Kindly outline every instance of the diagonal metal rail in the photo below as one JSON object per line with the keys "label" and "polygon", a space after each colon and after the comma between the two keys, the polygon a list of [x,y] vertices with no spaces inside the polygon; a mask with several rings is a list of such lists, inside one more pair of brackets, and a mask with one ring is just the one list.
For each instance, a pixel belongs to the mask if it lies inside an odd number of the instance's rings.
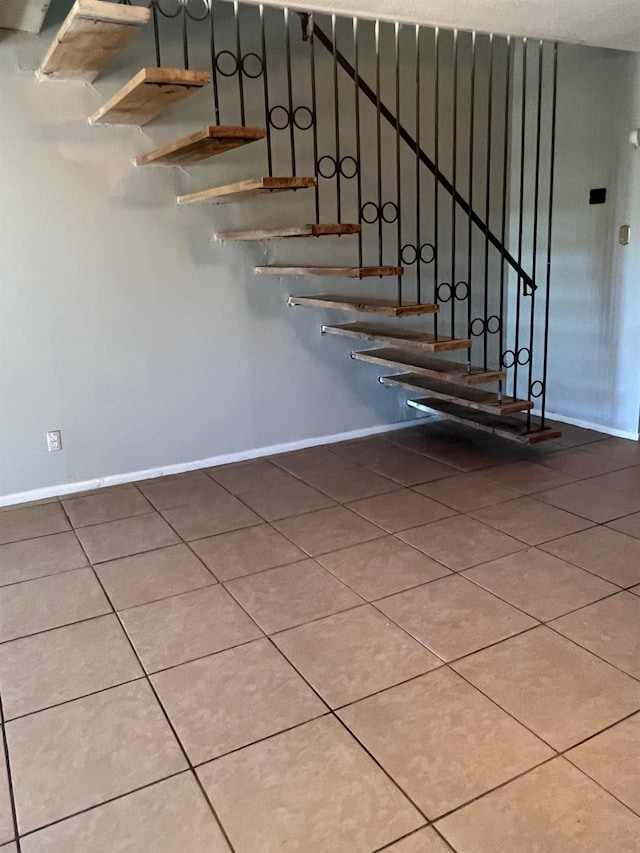
{"label": "diagonal metal rail", "polygon": [[[375,92],[362,78],[344,55],[339,51],[330,37],[313,21],[313,35],[325,49],[335,56],[339,65],[359,87],[362,92],[411,149],[434,176],[438,182],[452,197],[456,203],[480,230],[508,264],[517,274],[527,288],[533,291],[537,289],[537,285],[495,234],[489,228],[487,223],[472,209],[467,201],[455,188],[392,112],[377,96]],[[305,13],[300,13],[303,20],[303,33],[310,17]]]}

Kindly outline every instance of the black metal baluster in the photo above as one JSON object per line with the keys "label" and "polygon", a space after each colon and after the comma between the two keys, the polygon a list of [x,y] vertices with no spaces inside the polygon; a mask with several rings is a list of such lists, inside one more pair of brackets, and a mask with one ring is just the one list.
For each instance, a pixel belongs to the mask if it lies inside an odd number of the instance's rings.
{"label": "black metal baluster", "polygon": [[378,238],[378,263],[382,267],[383,257],[382,198],[382,159],[381,136],[381,114],[380,110],[381,96],[380,88],[381,82],[380,77],[381,73],[380,62],[380,22],[376,19],[374,31],[376,62],[376,133],[377,161],[377,186]]}
{"label": "black metal baluster", "polygon": [[[534,190],[534,214],[532,245],[532,276],[536,281],[537,275],[537,257],[539,204],[540,174],[541,133],[542,105],[543,65],[543,42],[540,40],[538,52],[538,80],[536,124],[536,144]],[[536,293],[534,289],[531,293],[529,338],[529,363],[527,399],[531,399],[532,386],[533,382],[535,318],[535,301]],[[527,411],[527,423],[529,431],[531,426],[531,412]]]}
{"label": "black metal baluster", "polygon": [[545,319],[541,412],[541,429],[545,426],[548,356],[549,318],[549,307],[551,276],[552,228],[555,174],[555,158],[557,111],[558,47],[556,42],[554,46],[553,69],[552,106],[551,129],[551,146],[549,172],[550,176],[549,183],[548,216],[545,292]]}
{"label": "black metal baluster", "polygon": [[260,31],[261,41],[262,63],[263,86],[264,92],[264,108],[266,132],[267,161],[268,165],[268,177],[273,176],[273,158],[272,147],[270,113],[270,104],[267,61],[266,33],[264,15],[264,7],[261,3],[259,7]]}
{"label": "black metal baluster", "polygon": [[[506,42],[507,55],[505,81],[505,99],[504,124],[502,192],[501,227],[501,240],[503,247],[505,246],[507,226],[507,209],[509,177],[510,117],[511,85],[511,76],[513,57],[513,47],[511,37],[508,35]],[[506,259],[503,252],[500,261],[500,292],[499,315],[500,319],[499,338],[499,367],[503,369],[503,358],[505,338],[504,322],[505,312],[506,271],[505,267]],[[498,386],[498,402],[502,402],[504,382],[500,380]]]}
{"label": "black metal baluster", "polygon": [[[467,244],[468,248],[467,269],[467,283],[468,287],[467,298],[467,337],[471,340],[472,312],[472,275],[473,253],[473,220],[470,213],[473,205],[473,197],[475,126],[475,96],[476,74],[476,34],[474,30],[471,34],[471,62],[470,85],[469,118],[469,144],[468,183],[469,205]],[[471,372],[471,347],[467,352],[467,371]]]}
{"label": "black metal baluster", "polygon": [[158,11],[158,0],[152,0],[151,4],[154,36],[154,44],[156,60],[156,64],[158,68],[162,67],[161,58]]}
{"label": "black metal baluster", "polygon": [[286,6],[283,11],[286,40],[286,63],[287,83],[288,105],[288,121],[290,141],[291,174],[294,178],[297,174],[296,169],[295,130],[293,100],[291,52],[289,18],[289,10]]}
{"label": "black metal baluster", "polygon": [[[415,53],[416,87],[415,109],[416,121],[416,151],[415,170],[416,192],[416,302],[421,305],[421,267],[422,263],[421,254],[421,164],[419,155],[421,130],[421,85],[420,62],[420,25],[415,25]],[[398,132],[400,123],[398,121]]]}
{"label": "black metal baluster", "polygon": [[186,2],[181,2],[181,25],[182,31],[183,53],[183,61],[185,70],[189,70],[189,55],[188,48],[187,25],[187,15]]}
{"label": "black metal baluster", "polygon": [[[522,44],[521,126],[520,131],[520,167],[519,190],[518,221],[518,266],[522,269],[523,239],[524,198],[526,139],[526,111],[527,89],[527,39],[523,38]],[[518,368],[520,361],[520,324],[522,291],[524,286],[520,274],[517,283],[515,328],[514,359],[514,376],[513,397],[518,398]]]}
{"label": "black metal baluster", "polygon": [[237,69],[238,85],[240,104],[241,125],[244,127],[246,124],[245,109],[244,86],[244,79],[242,64],[242,54],[240,28],[239,15],[239,5],[237,0],[234,0],[233,6],[235,30],[236,52]]}
{"label": "black metal baluster", "polygon": [[341,161],[340,134],[339,82],[338,75],[337,50],[336,25],[336,15],[331,15],[331,27],[333,47],[333,76],[334,98],[334,119],[335,135],[334,146],[336,170],[336,197],[337,223],[340,224],[342,220],[341,215],[342,210]]}
{"label": "black metal baluster", "polygon": [[483,369],[488,370],[489,282],[489,242],[488,237],[490,221],[490,217],[492,158],[492,136],[493,102],[494,49],[492,33],[489,37],[489,65],[488,86],[486,144],[487,148],[486,163],[485,208],[485,222],[484,271],[483,352]]}
{"label": "black metal baluster", "polygon": [[[434,280],[433,284],[434,292],[433,300],[434,304],[438,304],[438,297],[439,247],[439,184],[440,180],[439,161],[439,83],[439,29],[437,26],[434,31],[434,120],[433,124],[434,144],[434,244],[435,251],[434,264]],[[438,341],[438,314],[437,311],[434,315],[434,338]],[[421,150],[416,145],[417,151]]]}
{"label": "black metal baluster", "polygon": [[456,251],[457,223],[456,219],[457,209],[455,199],[455,195],[457,179],[457,165],[458,155],[457,148],[458,126],[458,30],[453,29],[453,79],[452,102],[452,185],[454,192],[452,197],[451,216],[451,295],[450,299],[451,307],[451,337],[455,338],[455,301],[454,293],[456,278]]}
{"label": "black metal baluster", "polygon": [[220,125],[220,110],[219,87],[217,57],[215,39],[214,0],[209,0],[210,41],[210,45],[212,72],[214,111],[216,125]]}
{"label": "black metal baluster", "polygon": [[[357,172],[356,180],[357,198],[358,221],[361,221],[362,199],[361,145],[360,134],[361,129],[360,120],[360,100],[359,95],[360,89],[359,66],[358,18],[353,17],[352,21],[353,27],[354,55],[354,80],[355,88],[354,93],[356,148]],[[358,238],[358,265],[363,266],[363,243],[362,230],[359,231]]]}
{"label": "black metal baluster", "polygon": [[315,31],[314,16],[311,12],[309,23],[310,53],[311,94],[313,121],[313,126],[312,130],[313,136],[314,173],[316,182],[314,191],[315,213],[315,218],[316,224],[320,224],[320,180],[318,150],[318,128],[317,105],[316,72],[315,39]]}
{"label": "black metal baluster", "polygon": [[[400,130],[400,48],[399,41],[400,25],[396,22],[394,30],[395,58],[395,90],[396,112],[396,203],[397,207],[396,211],[397,219],[397,265],[401,266],[402,227],[401,222],[401,165]],[[402,275],[398,275],[397,280],[397,301],[398,305],[402,305]]]}

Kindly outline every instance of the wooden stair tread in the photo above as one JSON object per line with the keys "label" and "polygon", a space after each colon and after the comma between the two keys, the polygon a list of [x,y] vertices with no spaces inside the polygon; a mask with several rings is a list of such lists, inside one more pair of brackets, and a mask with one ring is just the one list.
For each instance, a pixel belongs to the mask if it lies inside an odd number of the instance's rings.
{"label": "wooden stair tread", "polygon": [[402,267],[382,266],[360,267],[334,266],[306,266],[286,265],[256,266],[254,271],[258,274],[273,275],[306,275],[340,277],[360,279],[374,277],[396,276],[404,274]]}
{"label": "wooden stair tread", "polygon": [[425,391],[434,398],[443,400],[498,416],[502,416],[529,410],[534,406],[531,401],[517,399],[504,395],[500,403],[496,393],[467,386],[461,386],[426,377],[421,375],[408,373],[391,376],[380,377],[380,382],[387,387],[400,387],[412,391]]}
{"label": "wooden stair tread", "polygon": [[502,371],[486,371],[482,368],[473,366],[468,372],[466,364],[460,364],[437,358],[417,352],[409,352],[392,348],[382,348],[351,353],[352,357],[356,360],[400,369],[405,367],[412,373],[463,385],[475,385],[498,381],[506,377]]}
{"label": "wooden stair tread", "polygon": [[435,313],[440,309],[436,304],[408,304],[399,306],[394,300],[366,297],[348,297],[332,294],[323,294],[315,296],[291,296],[288,301],[289,305],[328,308],[332,309],[368,313],[376,313],[387,316],[401,317]]}
{"label": "wooden stair tread", "polygon": [[447,337],[440,337],[436,340],[432,334],[401,329],[388,326],[381,326],[365,323],[354,323],[332,326],[323,326],[321,330],[325,333],[386,343],[407,349],[437,352],[471,348],[471,341],[467,339],[454,339]]}
{"label": "wooden stair tread", "polygon": [[240,201],[252,198],[261,194],[275,193],[309,188],[316,186],[316,179],[312,177],[259,177],[179,196],[177,200],[179,205],[211,201],[217,203]]}
{"label": "wooden stair tread", "polygon": [[42,61],[37,73],[38,77],[92,82],[109,62],[134,38],[139,28],[148,22],[151,11],[146,7],[124,5],[102,0],[76,0]]}
{"label": "wooden stair tread", "polygon": [[235,230],[217,233],[215,238],[221,241],[237,240],[242,241],[257,241],[275,239],[332,236],[342,236],[359,234],[361,230],[360,224],[306,224],[308,225],[258,230]]}
{"label": "wooden stair tread", "polygon": [[530,416],[531,428],[528,428],[527,417],[522,415],[514,415],[506,417],[500,417],[460,406],[450,402],[434,398],[424,398],[407,401],[409,406],[419,411],[431,413],[435,411],[441,414],[448,419],[515,442],[526,445],[532,445],[546,441],[560,438],[562,434],[560,430],[554,427],[546,427],[542,430],[540,418]]}
{"label": "wooden stair tread", "polygon": [[147,67],[142,69],[95,113],[89,119],[90,124],[103,124],[143,126],[148,123],[210,82],[211,75],[207,72],[168,68]]}
{"label": "wooden stair tread", "polygon": [[193,163],[225,152],[235,148],[264,138],[266,134],[265,128],[236,126],[217,126],[206,126],[201,130],[138,157],[135,162],[137,166],[152,164],[170,164]]}

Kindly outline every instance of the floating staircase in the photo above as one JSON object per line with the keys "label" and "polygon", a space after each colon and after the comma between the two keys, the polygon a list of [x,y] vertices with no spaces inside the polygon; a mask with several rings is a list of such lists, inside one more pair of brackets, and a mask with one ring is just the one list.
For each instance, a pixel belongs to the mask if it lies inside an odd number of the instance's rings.
{"label": "floating staircase", "polygon": [[[437,319],[447,295],[439,296],[441,286],[450,288],[450,328],[455,331],[454,300],[468,299],[468,332],[477,335],[471,313],[471,285],[442,285],[434,273],[434,303],[421,301],[419,271],[415,301],[403,299],[401,281],[405,266],[382,264],[384,223],[397,222],[397,254],[403,265],[431,263],[423,251],[430,246],[435,259],[438,247],[420,243],[420,216],[416,216],[415,261],[406,261],[400,221],[400,153],[396,151],[398,203],[382,202],[381,117],[394,127],[398,147],[401,139],[415,149],[418,167],[424,164],[469,216],[469,246],[473,221],[487,239],[499,250],[501,262],[507,261],[532,293],[537,285],[446,179],[373,90],[360,77],[326,34],[314,22],[312,33],[333,57],[335,157],[318,154],[316,81],[313,77],[313,107],[293,107],[291,60],[288,29],[284,62],[288,77],[288,106],[269,107],[263,11],[259,9],[263,56],[241,53],[238,3],[234,4],[236,52],[213,47],[214,0],[204,18],[192,17],[184,3],[181,16],[185,69],[161,67],[158,16],[173,17],[157,3],[149,8],[99,0],[76,0],[37,72],[38,78],[92,82],[150,19],[153,10],[157,67],[144,67],[89,119],[90,124],[145,126],[213,81],[216,123],[135,158],[136,166],[192,164],[266,138],[269,175],[178,195],[177,205],[238,203],[269,195],[315,189],[316,223],[278,227],[226,230],[214,235],[218,241],[257,241],[336,236],[358,236],[358,265],[299,265],[273,264],[255,267],[256,275],[329,277],[339,279],[398,278],[396,299],[328,293],[289,296],[288,305],[399,318],[434,316],[434,333],[366,322],[321,326],[322,333],[381,344],[380,348],[351,352],[351,359],[401,371],[395,375],[378,377],[383,386],[412,391],[420,396],[407,402],[415,410],[429,412],[523,444],[535,444],[561,435],[531,415],[534,402],[502,394],[508,370],[487,368],[487,334],[501,332],[501,318],[495,331],[489,329],[487,257],[485,253],[484,368],[433,356],[451,351],[466,351],[471,358],[472,338],[443,335]],[[378,203],[362,200],[359,161],[353,156],[339,157],[338,104],[338,64],[356,84],[356,112],[359,89],[377,108]],[[198,22],[210,16],[212,72],[188,70],[187,16]],[[264,126],[246,126],[243,78],[257,79],[244,64],[252,56],[264,78]],[[224,126],[220,120],[217,74],[228,77],[238,75],[241,124]],[[291,175],[272,176],[272,130],[289,128]],[[312,129],[314,136],[314,176],[296,175],[295,132]],[[318,178],[336,177],[337,217],[321,222]],[[342,222],[340,181],[357,178],[358,222]],[[363,264],[363,223],[378,223],[378,265]],[[235,72],[224,73],[218,62],[223,53],[235,58]],[[285,110],[288,124],[278,125],[272,118],[274,109]],[[512,366],[520,365],[523,351],[516,343]],[[302,16],[304,39],[309,40],[309,17]],[[301,124],[297,114],[302,108],[310,118],[308,125]],[[487,391],[476,386],[499,382],[498,391]],[[322,162],[333,161],[333,176],[322,169]],[[376,218],[365,218],[364,211],[373,207]],[[416,174],[419,207],[421,200],[419,178]],[[529,374],[529,397],[535,385]],[[438,222],[437,191],[434,215]],[[356,156],[361,157],[359,137]],[[400,78],[396,69],[396,91]],[[498,363],[506,364],[502,353]]]}

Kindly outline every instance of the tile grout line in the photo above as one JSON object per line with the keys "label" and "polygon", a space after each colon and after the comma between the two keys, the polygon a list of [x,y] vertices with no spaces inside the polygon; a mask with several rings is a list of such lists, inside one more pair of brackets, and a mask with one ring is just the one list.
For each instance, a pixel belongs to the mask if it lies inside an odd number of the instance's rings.
{"label": "tile grout line", "polygon": [[0,717],[2,724],[0,727],[2,730],[2,741],[5,761],[9,796],[10,806],[14,831],[14,838],[12,839],[16,846],[16,853],[21,853],[21,847],[14,787],[12,774],[9,747],[5,723],[7,722],[4,716],[3,700],[0,694]]}

